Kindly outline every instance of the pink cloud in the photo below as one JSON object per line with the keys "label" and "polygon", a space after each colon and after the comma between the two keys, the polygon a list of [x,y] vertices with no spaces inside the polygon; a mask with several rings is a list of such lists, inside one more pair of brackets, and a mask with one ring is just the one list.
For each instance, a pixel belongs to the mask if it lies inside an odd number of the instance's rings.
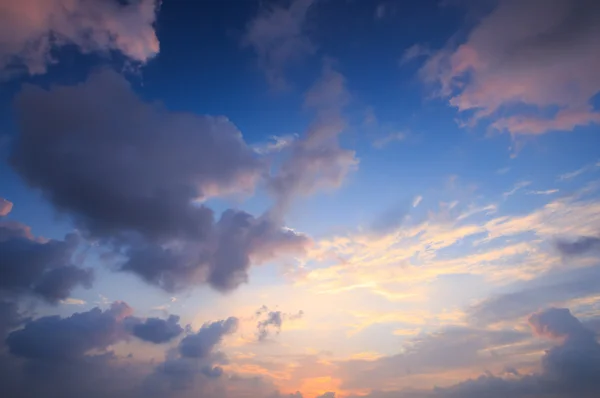
{"label": "pink cloud", "polygon": [[98,52],[119,51],[133,61],[146,62],[159,52],[159,43],[153,27],[156,18],[157,4],[155,0],[140,0],[123,5],[115,0],[102,1],[90,0],[0,0],[0,72],[9,73],[15,69],[24,69],[31,74],[44,74],[48,65],[55,62],[51,53],[53,48],[68,44],[77,46],[83,53]]}
{"label": "pink cloud", "polygon": [[13,203],[5,199],[0,197],[0,216],[5,216],[11,212],[13,205]]}
{"label": "pink cloud", "polygon": [[[600,44],[600,24],[596,23],[600,15],[600,3],[591,1],[551,0],[525,0],[521,1],[501,0],[496,8],[474,27],[465,42],[454,49],[449,47],[432,54],[419,73],[425,81],[439,84],[440,94],[461,112],[470,111],[474,112],[467,124],[475,124],[484,120],[491,122],[493,128],[508,131],[512,134],[540,134],[554,130],[569,131],[576,127],[600,122],[600,114],[591,107],[590,101],[600,90],[600,53],[597,49]],[[521,104],[542,111],[558,110],[548,117],[533,117],[519,113],[506,114],[506,110]]]}

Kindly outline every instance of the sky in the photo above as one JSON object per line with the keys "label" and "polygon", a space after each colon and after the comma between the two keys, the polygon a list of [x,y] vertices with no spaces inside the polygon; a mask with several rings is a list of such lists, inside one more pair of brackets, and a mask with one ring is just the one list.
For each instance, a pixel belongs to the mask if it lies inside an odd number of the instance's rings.
{"label": "sky", "polygon": [[593,0],[111,0],[0,0],[0,391],[6,397],[175,398],[590,398],[600,396],[600,72],[600,3]]}

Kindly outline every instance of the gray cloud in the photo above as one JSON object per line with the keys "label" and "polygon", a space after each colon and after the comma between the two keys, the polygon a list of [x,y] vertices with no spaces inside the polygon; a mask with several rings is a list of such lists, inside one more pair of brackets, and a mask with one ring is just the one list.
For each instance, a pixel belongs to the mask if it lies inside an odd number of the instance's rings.
{"label": "gray cloud", "polygon": [[0,301],[0,339],[3,339],[8,332],[20,325],[26,320],[19,311],[17,303],[10,301]]}
{"label": "gray cloud", "polygon": [[305,20],[309,9],[315,0],[291,0],[288,7],[277,5],[261,8],[260,12],[248,25],[242,41],[243,46],[252,47],[258,56],[259,64],[264,70],[269,84],[276,89],[285,89],[288,85],[285,76],[284,70],[291,62],[299,60],[314,52],[315,48],[305,33]]}
{"label": "gray cloud", "polygon": [[36,319],[26,323],[23,328],[10,333],[6,339],[6,343],[12,355],[33,360],[69,361],[82,359],[87,352],[93,349],[104,350],[109,346],[125,338],[127,334],[121,321],[131,314],[131,308],[123,302],[116,302],[106,311],[95,308],[87,312],[76,313],[69,317],[49,316]]}
{"label": "gray cloud", "polygon": [[267,216],[256,218],[242,211],[226,210],[217,222],[212,210],[193,201],[212,196],[253,189],[256,182],[266,171],[266,164],[244,141],[240,132],[226,118],[171,112],[158,104],[144,103],[138,98],[124,78],[110,71],[102,71],[91,76],[87,82],[76,86],[54,87],[47,91],[30,86],[25,87],[15,101],[19,131],[10,160],[15,170],[33,187],[40,189],[58,210],[69,214],[86,238],[99,240],[125,258],[118,268],[134,273],[150,283],[169,291],[179,290],[195,284],[206,283],[221,291],[230,290],[247,281],[247,273],[252,260],[265,261],[283,252],[300,252],[311,241],[305,236],[281,227],[281,221]]}
{"label": "gray cloud", "polygon": [[505,378],[487,374],[478,378],[466,380],[448,387],[425,390],[374,392],[366,396],[372,398],[390,398],[400,396],[410,398],[503,398],[508,396],[518,398],[570,398],[575,397],[592,398],[600,395],[600,382],[597,376],[600,369],[600,347],[593,333],[585,328],[567,309],[551,308],[530,316],[530,324],[536,334],[557,341],[557,345],[546,352],[542,358],[540,372],[520,376],[514,372]]}
{"label": "gray cloud", "polygon": [[345,389],[361,389],[370,388],[375,390],[388,380],[396,380],[410,377],[414,375],[432,375],[452,369],[467,369],[474,366],[483,366],[498,360],[504,355],[499,352],[493,354],[494,348],[525,341],[530,334],[509,329],[495,330],[490,330],[459,326],[449,326],[435,332],[420,335],[412,339],[405,344],[401,354],[383,357],[375,360],[353,360],[338,363]]}
{"label": "gray cloud", "polygon": [[53,49],[68,45],[74,46],[83,53],[100,53],[107,54],[111,51],[118,51],[131,60],[138,62],[146,62],[159,52],[159,43],[154,31],[153,25],[156,18],[157,0],[140,0],[124,2],[116,0],[97,1],[93,0],[24,0],[20,1],[0,0],[0,7],[3,11],[0,15],[0,77],[20,72],[35,74],[44,74],[48,66],[56,62],[52,54]]}
{"label": "gray cloud", "polygon": [[239,321],[234,316],[227,319],[205,324],[201,327],[197,333],[188,335],[182,339],[179,345],[179,352],[183,358],[206,358],[211,354],[215,346],[220,343],[223,337],[228,334],[234,333],[237,329]]}
{"label": "gray cloud", "polygon": [[600,266],[587,267],[562,270],[541,275],[534,280],[519,284],[510,292],[491,297],[471,307],[467,312],[471,322],[482,325],[521,318],[541,309],[549,305],[549,303],[558,304],[570,300],[599,293],[600,287],[596,282],[600,276]]}
{"label": "gray cloud", "polygon": [[72,289],[79,285],[90,288],[92,281],[93,275],[91,270],[78,267],[72,264],[72,259],[80,239],[74,234],[67,235],[63,241],[37,239],[33,237],[27,226],[16,222],[0,222],[0,267],[0,292],[7,294],[35,294],[51,303],[55,303],[68,297]]}
{"label": "gray cloud", "polygon": [[268,187],[276,199],[274,214],[282,214],[289,206],[293,198],[299,195],[306,195],[323,188],[337,187],[342,183],[349,171],[357,165],[358,161],[355,156],[355,152],[341,147],[339,137],[347,126],[341,111],[351,98],[347,90],[344,76],[334,69],[331,62],[326,60],[321,77],[305,94],[305,107],[315,111],[315,118],[304,135],[290,145],[290,154],[268,182]]}
{"label": "gray cloud", "polygon": [[267,318],[259,322],[257,326],[258,332],[258,340],[261,341],[265,340],[269,334],[269,330],[271,327],[275,329],[277,334],[280,332],[283,321],[282,312],[280,311],[272,311],[267,313]]}
{"label": "gray cloud", "polygon": [[19,133],[10,160],[15,170],[32,186],[40,189],[57,208],[72,214],[78,226],[94,237],[105,237],[120,233],[138,233],[146,238],[185,237],[199,239],[206,235],[211,227],[212,211],[203,206],[194,206],[191,201],[220,193],[241,189],[251,189],[262,168],[262,164],[243,140],[240,132],[225,118],[170,112],[159,104],[145,103],[138,98],[124,78],[111,71],[102,71],[92,75],[87,82],[75,86],[53,87],[47,91],[33,86],[26,86],[17,96],[15,103]]}
{"label": "gray cloud", "polygon": [[600,250],[600,238],[592,236],[582,236],[574,240],[570,240],[560,239],[554,242],[555,246],[560,253],[566,256],[575,256],[585,254],[592,251],[596,250]]}
{"label": "gray cloud", "polygon": [[301,310],[297,313],[284,313],[281,311],[269,311],[268,307],[263,306],[256,311],[256,316],[260,319],[264,313],[265,317],[257,323],[257,337],[259,341],[263,341],[267,339],[271,331],[275,330],[276,335],[280,333],[283,324],[285,320],[293,321],[302,318],[305,313]]}
{"label": "gray cloud", "polygon": [[142,322],[136,319],[131,327],[131,333],[135,336],[142,340],[154,343],[156,344],[165,343],[179,336],[184,330],[179,324],[179,316],[171,315],[166,320],[158,318],[148,318]]}

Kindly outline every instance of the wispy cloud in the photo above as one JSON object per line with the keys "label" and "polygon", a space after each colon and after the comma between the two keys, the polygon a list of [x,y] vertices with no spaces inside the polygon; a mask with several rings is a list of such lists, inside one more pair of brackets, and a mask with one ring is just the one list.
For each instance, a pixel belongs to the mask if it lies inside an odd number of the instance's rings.
{"label": "wispy cloud", "polygon": [[521,189],[530,185],[531,185],[531,181],[522,181],[517,183],[516,183],[512,189],[503,193],[503,195],[504,199],[508,198],[508,197],[513,195]]}

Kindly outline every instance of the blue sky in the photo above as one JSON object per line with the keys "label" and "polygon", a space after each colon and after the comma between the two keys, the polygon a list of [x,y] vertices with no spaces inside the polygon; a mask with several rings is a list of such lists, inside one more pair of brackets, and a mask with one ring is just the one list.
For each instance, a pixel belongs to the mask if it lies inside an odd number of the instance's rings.
{"label": "blue sky", "polygon": [[[0,79],[0,286],[0,380],[0,386],[15,396],[31,397],[44,390],[60,396],[277,397],[447,397],[504,396],[547,398],[596,397],[600,390],[594,376],[600,365],[600,290],[597,283],[600,243],[600,87],[598,45],[600,7],[587,0],[522,1],[280,0],[183,1],[0,0]],[[70,373],[76,381],[55,381]]]}

